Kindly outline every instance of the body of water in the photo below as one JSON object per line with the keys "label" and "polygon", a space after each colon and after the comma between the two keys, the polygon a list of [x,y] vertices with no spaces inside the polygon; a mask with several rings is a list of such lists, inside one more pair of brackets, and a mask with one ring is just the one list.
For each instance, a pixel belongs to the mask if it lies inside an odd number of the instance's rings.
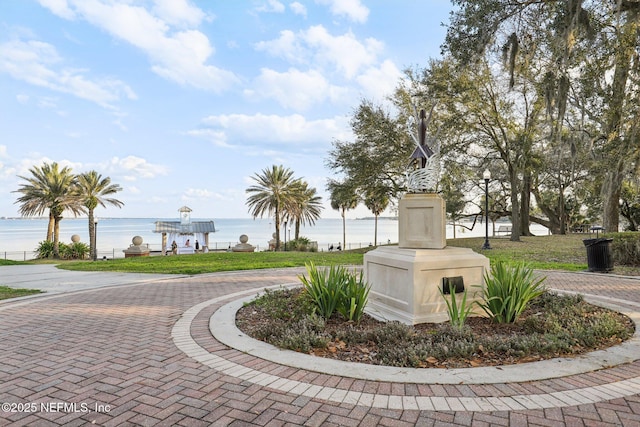
{"label": "body of water", "polygon": [[[99,256],[116,257],[123,257],[122,250],[130,246],[133,236],[141,236],[151,250],[161,250],[162,238],[160,233],[154,233],[155,221],[177,221],[177,218],[99,218],[97,230],[97,244]],[[317,242],[319,250],[327,250],[331,244],[336,247],[340,242],[345,249],[364,247],[374,243],[374,233],[375,221],[371,219],[346,219],[346,246],[342,240],[342,219],[320,219],[312,226],[301,227],[300,235]],[[33,252],[41,241],[46,239],[48,219],[21,219],[0,219],[0,257],[10,259],[31,258]],[[192,221],[214,221],[218,232],[209,234],[210,249],[225,249],[238,243],[240,235],[245,234],[249,236],[249,243],[261,250],[268,248],[268,242],[275,230],[272,221],[268,219],[226,219],[192,218]],[[78,234],[82,242],[89,244],[88,223],[86,218],[65,218],[60,223],[60,242],[71,243],[71,235]],[[398,243],[398,220],[381,217],[378,222],[377,244]],[[460,227],[456,227],[456,238],[484,236],[484,224],[477,223],[472,231]],[[546,228],[534,224],[531,228],[534,234],[543,235],[547,234]],[[290,232],[287,228],[287,241],[294,237],[295,231],[292,226]],[[453,238],[453,228],[450,224],[447,228],[447,238]],[[284,240],[283,227],[281,227],[281,240]]]}

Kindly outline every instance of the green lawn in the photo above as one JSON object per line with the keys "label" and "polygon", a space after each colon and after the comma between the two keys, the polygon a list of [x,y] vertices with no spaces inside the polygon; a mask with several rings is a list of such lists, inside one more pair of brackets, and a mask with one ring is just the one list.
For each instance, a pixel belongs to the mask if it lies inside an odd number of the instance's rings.
{"label": "green lawn", "polygon": [[[110,271],[179,274],[196,274],[225,271],[304,266],[306,262],[312,261],[317,265],[346,264],[360,266],[363,262],[363,255],[369,248],[352,251],[304,253],[298,252],[263,252],[249,253],[213,252],[206,254],[171,256],[158,256],[100,261],[60,262],[60,268],[73,270]],[[587,235],[575,235],[555,236],[523,237],[521,242],[512,242],[505,238],[491,238],[491,250],[481,250],[484,238],[464,238],[448,240],[448,246],[468,247],[489,257],[492,261],[502,260],[511,263],[526,261],[533,269],[556,269],[574,271],[583,271],[587,269],[586,260],[586,250],[582,241]]]}
{"label": "green lawn", "polygon": [[30,289],[16,289],[5,286],[0,286],[0,300],[19,297],[40,293],[40,290]]}
{"label": "green lawn", "polygon": [[187,274],[191,275],[224,271],[262,269],[304,266],[306,262],[312,261],[317,265],[345,264],[352,265],[362,264],[364,250],[357,251],[327,252],[260,252],[250,253],[212,252],[205,254],[166,256],[157,256],[97,261],[63,262],[59,264],[60,268],[72,270],[136,272],[141,273]]}
{"label": "green lawn", "polygon": [[570,234],[568,235],[557,235],[522,237],[520,242],[513,242],[506,238],[494,238],[490,239],[491,250],[481,250],[485,238],[468,238],[448,240],[448,245],[471,248],[480,253],[490,258],[492,262],[501,260],[510,263],[526,261],[533,269],[553,269],[573,271],[585,271],[587,267],[586,249],[582,240],[590,237],[583,234]]}
{"label": "green lawn", "polygon": [[[316,252],[261,252],[249,253],[215,252],[205,254],[170,256],[157,256],[100,261],[29,261],[25,263],[49,263],[56,262],[62,269],[89,271],[108,271],[175,274],[187,274],[191,275],[214,272],[303,266],[311,260],[317,265],[329,265],[334,264],[359,265],[363,264],[363,255],[371,248],[365,248],[352,251]],[[585,271],[587,267],[586,250],[582,240],[591,236],[581,234],[523,237],[520,242],[512,242],[507,238],[491,238],[490,242],[492,250],[481,250],[485,238],[468,238],[448,239],[448,246],[468,247],[490,258],[492,262],[500,260],[512,263],[525,261],[534,269],[555,269],[573,271]],[[626,267],[616,266],[613,273],[626,274],[639,274],[636,270]],[[0,260],[0,265],[25,264],[22,262]]]}

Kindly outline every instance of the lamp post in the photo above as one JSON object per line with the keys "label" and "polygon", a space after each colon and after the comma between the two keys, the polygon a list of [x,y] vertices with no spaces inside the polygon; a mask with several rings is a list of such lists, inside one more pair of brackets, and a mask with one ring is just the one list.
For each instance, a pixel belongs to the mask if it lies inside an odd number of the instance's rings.
{"label": "lamp post", "polygon": [[289,225],[288,229],[289,237],[288,235],[289,241],[290,243],[291,241],[291,235],[290,237],[291,230],[291,226]]}
{"label": "lamp post", "polygon": [[97,261],[97,248],[96,244],[97,238],[97,232],[98,220],[96,217],[94,220],[94,225],[93,240],[92,244],[93,248],[93,252],[92,257],[93,261]]}
{"label": "lamp post", "polygon": [[483,177],[485,184],[485,241],[482,247],[483,250],[491,249],[489,241],[489,223],[488,200],[488,185],[491,178],[491,173],[487,168],[483,173]]}

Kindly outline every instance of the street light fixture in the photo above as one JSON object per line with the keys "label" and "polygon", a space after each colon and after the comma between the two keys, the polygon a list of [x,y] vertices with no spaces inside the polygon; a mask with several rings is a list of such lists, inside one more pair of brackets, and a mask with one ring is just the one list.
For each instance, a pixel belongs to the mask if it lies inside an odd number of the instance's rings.
{"label": "street light fixture", "polygon": [[491,178],[491,173],[487,168],[483,173],[483,177],[485,184],[485,241],[482,247],[483,250],[491,249],[488,236],[489,232],[489,225],[488,196],[489,198],[488,189],[488,185]]}

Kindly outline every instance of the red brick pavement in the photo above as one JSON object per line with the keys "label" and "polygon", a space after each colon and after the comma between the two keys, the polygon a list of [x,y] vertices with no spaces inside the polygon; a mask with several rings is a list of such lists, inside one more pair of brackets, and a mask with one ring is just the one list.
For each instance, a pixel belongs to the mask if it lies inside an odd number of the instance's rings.
{"label": "red brick pavement", "polygon": [[[172,327],[185,311],[199,303],[239,291],[295,281],[298,269],[288,269],[206,275],[141,285],[96,290],[0,305],[0,402],[9,403],[0,414],[0,425],[79,426],[89,424],[109,426],[135,425],[208,426],[212,425],[263,426],[301,425],[312,426],[511,426],[530,425],[553,426],[640,426],[640,394],[593,403],[537,410],[485,411],[433,411],[413,409],[386,409],[328,401],[262,386],[224,374],[192,359],[176,347],[171,336]],[[415,396],[491,397],[554,392],[592,386],[640,375],[640,362],[572,377],[534,382],[484,385],[399,384],[350,379],[294,369],[251,357],[219,344],[208,332],[207,321],[217,305],[210,305],[197,314],[191,325],[191,335],[201,347],[247,366],[282,377],[355,392],[388,394],[407,404]],[[601,275],[548,272],[549,284],[556,288],[623,299],[632,304],[640,304],[640,280]]]}

